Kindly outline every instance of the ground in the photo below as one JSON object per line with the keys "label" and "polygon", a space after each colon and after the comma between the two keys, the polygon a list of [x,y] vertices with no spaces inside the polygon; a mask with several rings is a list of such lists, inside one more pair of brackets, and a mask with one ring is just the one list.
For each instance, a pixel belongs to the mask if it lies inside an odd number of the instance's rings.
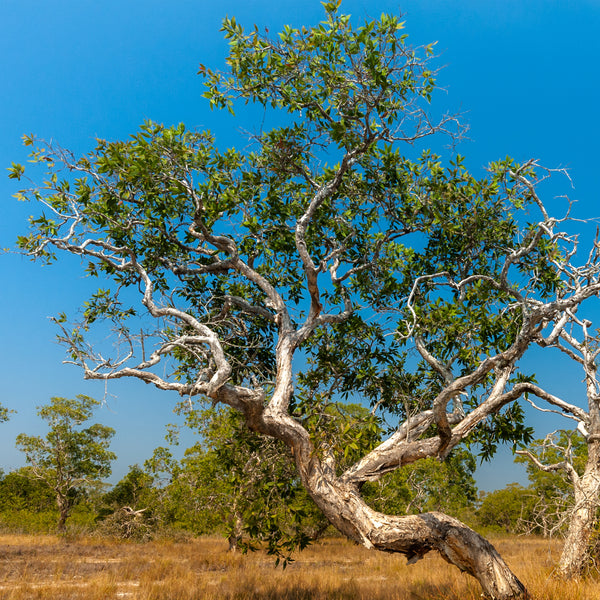
{"label": "ground", "polygon": [[[273,559],[260,552],[245,555],[228,553],[226,540],[216,538],[205,538],[183,541],[158,541],[142,544],[113,541],[94,537],[61,538],[54,536],[0,535],[0,600],[48,599],[73,600],[102,600],[125,598],[136,600],[326,600],[481,600],[481,590],[474,580],[432,555],[408,567],[405,558],[367,550],[340,539],[328,539],[300,553],[287,569],[275,568]],[[519,578],[526,583],[536,600],[589,600],[600,597],[600,580],[568,584],[558,583],[549,576],[561,550],[558,542],[534,538],[505,538],[492,540]]]}

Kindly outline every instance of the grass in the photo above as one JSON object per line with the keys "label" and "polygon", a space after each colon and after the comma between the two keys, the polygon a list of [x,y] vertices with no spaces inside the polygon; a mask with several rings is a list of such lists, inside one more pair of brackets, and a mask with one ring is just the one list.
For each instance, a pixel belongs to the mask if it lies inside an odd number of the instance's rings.
{"label": "grass", "polygon": [[[35,599],[86,600],[128,599],[135,600],[403,600],[481,600],[481,590],[476,582],[432,554],[410,567],[403,557],[370,551],[339,539],[329,539],[298,554],[286,570],[274,567],[273,559],[259,552],[245,555],[227,553],[226,541],[215,538],[205,538],[183,542],[166,541],[137,544],[94,538],[64,539],[52,536],[0,535],[0,599],[13,600]],[[600,597],[600,583],[591,579],[582,582],[562,583],[550,578],[560,548],[558,542],[532,538],[505,538],[493,540],[496,546],[536,600],[590,600]]]}

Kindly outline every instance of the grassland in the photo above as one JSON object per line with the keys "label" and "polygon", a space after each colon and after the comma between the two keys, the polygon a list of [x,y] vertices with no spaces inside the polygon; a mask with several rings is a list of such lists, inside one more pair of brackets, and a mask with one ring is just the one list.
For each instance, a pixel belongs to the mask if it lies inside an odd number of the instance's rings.
{"label": "grassland", "polygon": [[[286,570],[274,567],[273,559],[259,552],[245,555],[227,553],[225,540],[209,538],[180,542],[167,541],[138,544],[91,538],[66,539],[49,536],[0,535],[0,599],[15,600],[31,599],[90,600],[122,599],[143,600],[310,600],[332,599],[339,600],[481,600],[481,591],[476,582],[432,554],[411,567],[403,557],[369,551],[338,539],[324,541],[298,554]],[[560,583],[550,577],[559,549],[558,543],[534,538],[494,539],[497,547],[520,578],[525,582],[535,598],[541,600],[592,600],[600,598],[600,582],[591,579],[577,583]]]}

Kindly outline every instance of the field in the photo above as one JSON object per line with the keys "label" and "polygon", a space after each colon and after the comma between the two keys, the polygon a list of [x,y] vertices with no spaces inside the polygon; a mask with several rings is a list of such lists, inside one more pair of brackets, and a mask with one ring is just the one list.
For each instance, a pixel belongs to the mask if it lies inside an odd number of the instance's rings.
{"label": "field", "polygon": [[[138,544],[91,538],[64,539],[52,536],[0,535],[0,599],[106,600],[110,599],[159,600],[241,599],[296,600],[322,599],[349,600],[480,600],[481,592],[476,582],[432,555],[409,567],[403,557],[369,551],[341,540],[327,540],[304,551],[284,570],[274,567],[273,559],[259,552],[245,555],[227,553],[224,539],[210,538],[180,542],[167,541]],[[527,585],[534,598],[541,600],[592,600],[600,598],[600,583],[593,580],[567,584],[554,581],[549,575],[559,550],[558,543],[534,538],[494,539],[495,544],[516,573]]]}

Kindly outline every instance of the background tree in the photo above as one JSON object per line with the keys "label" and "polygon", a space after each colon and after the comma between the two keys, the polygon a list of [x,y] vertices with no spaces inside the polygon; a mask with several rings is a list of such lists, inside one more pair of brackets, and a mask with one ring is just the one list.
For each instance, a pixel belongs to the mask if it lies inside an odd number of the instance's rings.
{"label": "background tree", "polygon": [[[163,490],[161,504],[166,522],[175,523],[197,533],[220,531],[226,533],[231,549],[253,547],[257,542],[266,543],[268,551],[287,560],[287,550],[303,546],[323,533],[329,524],[311,500],[299,479],[292,457],[284,444],[272,438],[250,431],[240,414],[226,407],[189,410],[187,402],[179,408],[186,413],[186,425],[198,433],[202,440],[187,450],[181,461],[174,461],[168,448],[158,448],[147,466],[159,477],[167,477],[167,483]],[[334,403],[317,416],[314,412],[310,418],[314,423],[318,421],[321,434],[330,436],[331,444],[344,449],[348,462],[379,442],[379,431],[375,419],[366,408],[356,405],[342,405]],[[178,436],[171,435],[167,437],[172,441]]]}
{"label": "background tree", "polygon": [[516,483],[511,483],[503,488],[495,491],[483,494],[477,514],[479,524],[485,528],[496,529],[508,533],[518,534],[530,529],[529,525],[534,506],[536,502],[533,491]]}
{"label": "background tree", "polygon": [[34,512],[46,511],[55,507],[55,498],[52,490],[42,481],[35,478],[31,472],[31,467],[24,467],[22,468],[2,475],[0,482],[0,510],[4,512],[24,510]]}
{"label": "background tree", "polygon": [[30,465],[29,475],[44,482],[53,492],[59,513],[57,528],[60,533],[65,530],[67,520],[79,494],[96,485],[111,472],[110,464],[117,456],[108,450],[111,439],[115,432],[112,428],[97,424],[83,428],[82,425],[91,418],[94,407],[100,403],[86,395],[78,395],[76,399],[53,397],[50,404],[39,407],[38,415],[48,423],[49,431],[45,437],[31,436],[22,433],[17,436],[16,443],[18,449],[25,453],[27,461]]}
{"label": "background tree", "polygon": [[460,448],[452,452],[443,462],[431,457],[414,463],[401,470],[394,471],[378,481],[366,483],[362,491],[370,505],[380,511],[393,514],[416,514],[429,511],[441,511],[463,520],[469,517],[472,521],[477,499],[477,489],[473,475],[476,467],[476,462],[471,453],[464,449]]}
{"label": "background tree", "polygon": [[[519,450],[514,462],[526,464],[529,481],[527,488],[515,483],[490,493],[484,493],[477,514],[478,522],[485,527],[501,529],[508,533],[523,534],[538,534],[549,537],[567,533],[575,506],[573,486],[568,470],[561,468],[548,468],[569,460],[579,477],[583,475],[587,461],[587,445],[584,437],[577,432],[560,430],[549,434],[543,439],[534,440],[525,449]],[[542,464],[545,468],[538,467],[537,463]]]}
{"label": "background tree", "polygon": [[120,509],[126,506],[136,509],[142,509],[152,503],[152,477],[147,473],[138,465],[132,465],[122,479],[109,491],[102,495],[102,502],[110,508],[115,509]]}
{"label": "background tree", "polygon": [[157,517],[159,496],[153,485],[153,477],[137,465],[133,465],[119,482],[109,491],[102,495],[99,501],[98,519],[99,523],[98,528],[103,534],[125,539],[132,539],[138,541],[146,541],[152,538],[160,529],[160,523]]}
{"label": "background tree", "polygon": [[175,530],[182,529],[198,535],[205,534],[230,534],[232,522],[230,516],[235,505],[233,499],[228,503],[227,493],[231,491],[224,480],[223,471],[214,454],[204,448],[202,444],[198,443],[187,449],[181,460],[175,460],[169,447],[156,448],[153,455],[145,464],[146,470],[152,479],[155,492],[155,499],[152,511],[161,525]]}
{"label": "background tree", "polygon": [[600,508],[600,468],[599,457],[595,455],[597,438],[586,430],[588,426],[596,430],[597,401],[596,382],[588,381],[588,390],[594,390],[588,398],[590,407],[589,412],[549,395],[551,404],[561,407],[561,413],[573,416],[573,410],[580,419],[579,431],[559,431],[548,434],[545,439],[536,441],[531,447],[517,451],[522,461],[527,461],[529,477],[533,482],[531,487],[539,500],[531,516],[531,520],[543,528],[544,533],[566,532],[566,537],[558,567],[560,575],[568,579],[580,577],[591,560],[592,536],[598,524],[598,512]]}
{"label": "background tree", "polygon": [[102,501],[109,506],[116,508],[122,508],[125,506],[129,506],[135,509],[141,509],[151,501],[149,497],[152,489],[152,478],[138,465],[132,465],[122,479],[116,483],[113,488],[102,496]]}
{"label": "background tree", "polygon": [[[278,555],[297,546],[303,547],[309,542],[311,530],[308,514],[314,506],[300,483],[291,457],[284,444],[272,438],[249,431],[238,413],[225,409],[189,413],[187,423],[201,435],[203,441],[187,451],[182,462],[183,469],[177,480],[204,492],[204,509],[211,504],[217,511],[226,527],[230,550],[245,547],[253,547],[253,541],[266,542],[268,552]],[[197,484],[200,474],[209,467],[212,478],[205,479],[202,485]],[[315,520],[323,517],[317,513]]]}
{"label": "background tree", "polygon": [[[255,102],[276,112],[274,128],[254,135],[249,150],[219,150],[210,134],[149,123],[125,143],[100,141],[94,151],[79,159],[59,148],[25,137],[34,161],[50,170],[42,184],[18,193],[43,203],[44,212],[31,217],[32,233],[19,239],[20,247],[33,257],[52,262],[61,251],[84,257],[89,275],[102,277],[104,286],[87,302],[81,321],[68,325],[65,314],[56,318],[71,358],[91,380],[134,377],[163,389],[227,405],[241,413],[249,429],[283,442],[293,456],[299,480],[327,519],[344,535],[370,548],[403,553],[413,562],[432,550],[478,579],[488,596],[506,600],[524,595],[524,588],[488,541],[452,517],[436,512],[414,515],[386,515],[371,508],[360,493],[366,483],[427,457],[445,458],[464,441],[479,442],[488,456],[502,440],[526,443],[532,439],[516,399],[539,390],[517,364],[532,344],[542,342],[549,322],[568,323],[580,305],[600,291],[598,256],[592,252],[579,272],[586,274],[576,287],[562,286],[577,258],[577,242],[559,227],[564,220],[549,216],[535,185],[546,173],[532,162],[519,165],[508,159],[490,165],[488,175],[476,179],[457,156],[444,168],[439,157],[425,150],[417,159],[413,146],[432,133],[455,130],[453,118],[432,119],[427,109],[436,85],[428,59],[432,47],[410,48],[398,18],[386,15],[355,28],[349,16],[338,13],[339,2],[325,3],[325,21],[313,28],[286,29],[275,39],[255,29],[248,33],[231,17],[222,26],[230,45],[226,74],[201,67],[212,107],[233,110],[235,101]],[[349,465],[347,447],[336,446],[321,430],[315,404],[328,406],[337,399],[369,402],[379,419],[394,417],[386,439]],[[112,358],[95,342],[94,330],[108,321],[123,350]],[[143,313],[128,302],[140,291]],[[13,165],[10,176],[23,179],[24,167]],[[297,402],[296,391],[310,401]]]}
{"label": "background tree", "polygon": [[515,462],[526,464],[530,484],[529,488],[532,499],[527,521],[523,523],[523,530],[542,534],[546,537],[566,533],[568,529],[571,515],[574,508],[574,493],[572,481],[567,469],[540,469],[535,462],[540,462],[545,466],[559,464],[566,460],[570,462],[578,476],[583,476],[587,459],[587,444],[585,438],[576,431],[559,430],[548,434],[544,439],[536,439],[524,449],[519,450]]}

